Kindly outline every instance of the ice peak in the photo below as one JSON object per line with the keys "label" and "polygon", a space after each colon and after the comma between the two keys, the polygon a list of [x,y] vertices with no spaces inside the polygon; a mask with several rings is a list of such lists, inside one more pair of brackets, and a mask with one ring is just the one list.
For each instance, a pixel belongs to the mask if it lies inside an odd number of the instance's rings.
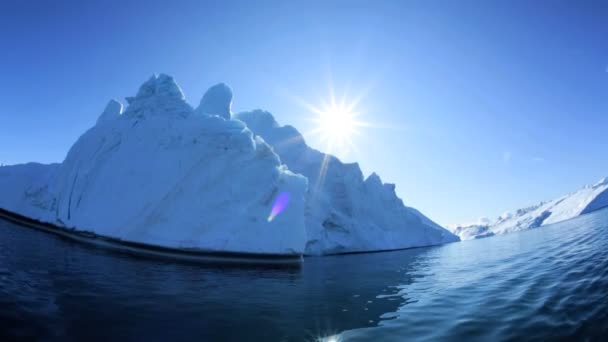
{"label": "ice peak", "polygon": [[371,184],[380,185],[381,187],[382,183],[381,178],[374,172],[373,172],[367,177],[366,182],[366,183]]}
{"label": "ice peak", "polygon": [[194,111],[198,114],[211,115],[217,115],[226,119],[230,119],[231,115],[232,91],[230,87],[223,83],[218,83],[207,90],[202,98],[199,107]]}
{"label": "ice peak", "polygon": [[115,99],[111,99],[106,106],[104,110],[97,120],[97,124],[111,120],[117,118],[122,114],[123,108],[122,104],[116,100]]}
{"label": "ice peak", "polygon": [[164,74],[154,75],[141,85],[135,97],[127,97],[126,99],[129,105],[124,114],[141,116],[147,113],[160,113],[169,112],[176,113],[182,116],[188,115],[192,110],[190,106],[185,102],[185,97],[182,90],[171,76]]}
{"label": "ice peak", "polygon": [[180,87],[171,76],[164,74],[157,75],[155,74],[147,81],[141,85],[137,94],[134,100],[152,97],[156,96],[163,97],[173,98],[183,100],[185,100],[185,97]]}
{"label": "ice peak", "polygon": [[595,184],[594,187],[598,187],[606,185],[608,185],[608,177],[604,177]]}
{"label": "ice peak", "polygon": [[270,112],[259,109],[255,109],[255,110],[247,112],[241,112],[236,114],[236,118],[246,122],[248,126],[251,126],[253,131],[260,130],[265,130],[271,128],[276,128],[280,126],[276,121],[274,117]]}

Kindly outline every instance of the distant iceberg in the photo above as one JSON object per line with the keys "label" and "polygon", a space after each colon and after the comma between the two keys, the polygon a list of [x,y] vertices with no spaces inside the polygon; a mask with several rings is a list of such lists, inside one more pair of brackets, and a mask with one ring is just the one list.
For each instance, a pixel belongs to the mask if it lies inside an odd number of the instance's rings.
{"label": "distant iceberg", "polygon": [[569,219],[607,207],[608,207],[608,178],[604,178],[592,186],[587,186],[573,193],[566,195],[554,200],[525,208],[519,209],[512,213],[509,212],[502,215],[493,222],[483,222],[472,224],[461,225],[453,229],[454,233],[460,236],[461,240],[466,240],[491,236],[497,234],[501,234],[535,228],[545,225],[555,223]]}
{"label": "distant iceberg", "polygon": [[[290,146],[280,147],[281,138],[301,137],[293,127],[278,127],[271,115],[262,112],[231,114],[232,90],[222,83],[210,88],[196,109],[188,105],[180,88],[170,76],[162,74],[151,78],[141,86],[136,96],[128,98],[125,110],[119,101],[111,100],[93,127],[79,138],[61,164],[42,165],[34,163],[0,167],[0,208],[56,226],[86,231],[116,239],[166,247],[217,252],[290,255],[338,253],[394,249],[438,244],[459,240],[456,236],[434,223],[414,209],[405,207],[394,193],[394,185],[382,183],[375,173],[364,180],[357,164],[343,164],[336,158],[311,149],[302,140]],[[328,160],[325,181],[318,189],[317,174],[323,158]]]}

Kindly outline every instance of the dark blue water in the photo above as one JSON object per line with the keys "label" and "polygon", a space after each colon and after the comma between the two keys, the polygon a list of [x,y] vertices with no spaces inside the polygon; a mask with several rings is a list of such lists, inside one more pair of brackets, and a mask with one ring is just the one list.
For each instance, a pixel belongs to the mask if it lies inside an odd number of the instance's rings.
{"label": "dark blue water", "polygon": [[0,220],[0,340],[54,340],[251,341],[312,341],[323,336],[342,341],[467,340],[606,340],[608,336],[608,209],[562,223],[524,232],[443,246],[394,252],[305,259],[302,269],[289,269],[216,267],[170,263],[137,258],[82,245],[5,222]]}

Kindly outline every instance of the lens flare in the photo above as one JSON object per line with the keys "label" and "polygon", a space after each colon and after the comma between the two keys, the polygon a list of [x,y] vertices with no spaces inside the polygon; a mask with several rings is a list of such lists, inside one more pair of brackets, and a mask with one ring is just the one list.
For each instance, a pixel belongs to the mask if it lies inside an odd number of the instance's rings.
{"label": "lens flare", "polygon": [[281,192],[276,198],[270,214],[268,217],[268,222],[270,222],[287,207],[289,200],[289,193],[285,192]]}
{"label": "lens flare", "polygon": [[319,342],[340,342],[341,340],[342,339],[338,336],[334,335],[332,336],[320,337],[316,340]]}

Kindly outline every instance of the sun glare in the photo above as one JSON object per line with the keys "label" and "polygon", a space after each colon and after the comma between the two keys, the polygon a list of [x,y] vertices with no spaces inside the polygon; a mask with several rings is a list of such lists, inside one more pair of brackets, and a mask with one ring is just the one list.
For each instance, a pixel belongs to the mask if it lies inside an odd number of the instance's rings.
{"label": "sun glare", "polygon": [[328,141],[333,141],[333,143],[342,144],[347,140],[352,139],[352,136],[356,131],[355,113],[352,112],[344,106],[332,104],[320,112],[317,118],[313,119],[318,125],[319,132],[323,139]]}
{"label": "sun glare", "polygon": [[308,106],[315,115],[311,120],[314,124],[314,129],[306,135],[318,135],[320,140],[325,146],[325,152],[330,153],[346,154],[355,150],[354,137],[360,134],[360,130],[358,130],[366,124],[358,120],[360,113],[355,110],[355,102],[348,104],[344,101],[337,102],[332,98],[330,102],[324,104],[320,107]]}
{"label": "sun glare", "polygon": [[322,146],[318,146],[319,150],[324,153],[323,159],[321,163],[318,177],[312,185],[312,189],[318,189],[323,185],[325,176],[333,156],[340,158],[344,158],[349,154],[359,152],[356,145],[356,140],[363,138],[363,129],[372,125],[361,120],[363,111],[359,110],[357,107],[367,90],[352,98],[349,98],[346,91],[341,98],[337,99],[333,87],[330,83],[328,96],[325,101],[320,101],[320,105],[315,105],[294,97],[297,102],[309,111],[306,116],[306,120],[312,123],[312,129],[303,133],[304,137],[316,140]]}

